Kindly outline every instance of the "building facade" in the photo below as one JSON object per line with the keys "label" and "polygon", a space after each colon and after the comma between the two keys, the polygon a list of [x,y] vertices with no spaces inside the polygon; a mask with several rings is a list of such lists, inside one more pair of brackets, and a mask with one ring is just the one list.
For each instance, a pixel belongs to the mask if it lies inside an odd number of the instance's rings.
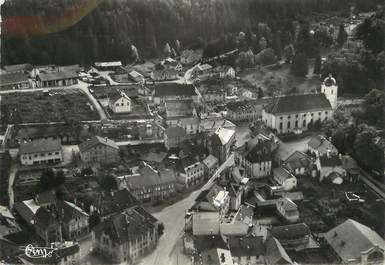
{"label": "building facade", "polygon": [[116,95],[112,96],[114,97],[109,98],[109,107],[113,112],[114,113],[127,113],[131,112],[132,108],[132,102],[130,98],[123,92],[121,92]]}
{"label": "building facade", "polygon": [[50,164],[59,163],[63,161],[62,148],[61,143],[59,139],[37,139],[39,140],[34,140],[30,142],[20,144],[19,152],[20,160],[21,164],[28,166],[42,164]]}
{"label": "building facade", "polygon": [[139,258],[148,253],[156,247],[158,240],[158,221],[150,214],[140,207],[134,207],[112,216],[108,218],[93,229],[92,237],[93,247],[94,251],[106,257],[114,263],[120,263],[133,264],[137,262]]}
{"label": "building facade", "polygon": [[235,161],[236,165],[243,167],[248,178],[260,178],[269,176],[271,174],[272,166],[271,144],[271,140],[267,137],[260,134],[256,137],[250,140],[240,147],[235,151]]}
{"label": "building facade", "polygon": [[320,93],[316,94],[307,94],[286,96],[278,97],[272,100],[273,101],[265,106],[262,112],[262,118],[268,127],[275,130],[280,134],[299,131],[306,131],[317,122],[321,122],[327,119],[332,118],[333,112],[332,106],[327,97],[324,93]]}
{"label": "building facade", "polygon": [[117,162],[120,158],[119,152],[119,148],[114,141],[107,138],[103,138],[98,136],[94,136],[94,137],[84,142],[79,145],[80,155],[83,162],[88,163],[96,163],[107,164]]}

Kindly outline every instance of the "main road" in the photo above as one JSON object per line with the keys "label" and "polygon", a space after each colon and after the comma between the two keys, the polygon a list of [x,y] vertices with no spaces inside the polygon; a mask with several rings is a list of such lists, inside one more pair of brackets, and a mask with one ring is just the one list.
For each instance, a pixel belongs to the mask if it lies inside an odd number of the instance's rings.
{"label": "main road", "polygon": [[211,187],[214,181],[224,169],[228,168],[234,164],[234,154],[231,154],[227,160],[222,164],[204,186],[198,190],[193,192],[186,198],[174,204],[163,209],[159,212],[154,214],[157,219],[165,225],[164,233],[159,241],[156,249],[150,254],[141,260],[140,264],[145,265],[152,265],[163,264],[172,265],[171,256],[170,255],[174,248],[176,243],[182,234],[185,223],[185,212],[192,207],[198,195],[203,191]]}

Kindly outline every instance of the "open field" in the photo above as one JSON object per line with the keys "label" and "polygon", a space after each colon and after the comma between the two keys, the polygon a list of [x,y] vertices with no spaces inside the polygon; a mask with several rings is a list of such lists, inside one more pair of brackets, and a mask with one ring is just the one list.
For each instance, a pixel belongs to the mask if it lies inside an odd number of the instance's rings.
{"label": "open field", "polygon": [[65,89],[46,92],[39,91],[35,92],[6,94],[2,95],[1,108],[1,120],[3,124],[12,123],[10,124],[31,123],[57,122],[64,121],[78,121],[95,120],[100,119],[92,104],[88,100],[87,96],[78,89]]}

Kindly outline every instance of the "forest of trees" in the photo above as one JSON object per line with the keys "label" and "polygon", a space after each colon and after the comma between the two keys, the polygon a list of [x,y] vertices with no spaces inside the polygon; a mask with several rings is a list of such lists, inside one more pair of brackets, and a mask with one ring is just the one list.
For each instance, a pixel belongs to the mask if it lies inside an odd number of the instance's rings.
{"label": "forest of trees", "polygon": [[[326,12],[337,15],[348,14],[352,0],[292,0],[288,1],[270,0],[191,0],[184,1],[174,0],[169,1],[159,0],[110,0],[106,1],[94,0],[81,1],[77,0],[46,0],[42,1],[28,0],[7,0],[1,10],[3,19],[25,16],[38,17],[36,27],[45,27],[43,21],[53,21],[45,18],[59,17],[68,14],[78,14],[70,11],[81,2],[92,2],[99,5],[94,8],[74,25],[59,31],[46,34],[35,34],[15,35],[2,28],[1,64],[10,64],[26,62],[37,64],[58,63],[56,64],[89,63],[101,60],[121,60],[125,62],[132,60],[132,50],[131,45],[135,45],[140,55],[145,58],[153,57],[163,53],[166,42],[171,44],[175,48],[174,44],[178,39],[182,48],[208,47],[213,40],[226,40],[229,44],[237,32],[244,32],[248,41],[254,37],[250,32],[254,33],[257,47],[251,51],[255,54],[258,49],[265,44],[261,37],[267,36],[266,43],[275,50],[276,55],[280,56],[284,46],[289,43],[286,37],[286,33],[292,31],[292,21],[296,19],[305,19],[312,15]],[[383,0],[354,0],[357,10],[364,11],[372,9]],[[270,32],[264,32],[265,28],[261,27],[262,23],[267,24]],[[42,29],[35,32],[48,32]],[[69,21],[65,25],[72,25]]]}

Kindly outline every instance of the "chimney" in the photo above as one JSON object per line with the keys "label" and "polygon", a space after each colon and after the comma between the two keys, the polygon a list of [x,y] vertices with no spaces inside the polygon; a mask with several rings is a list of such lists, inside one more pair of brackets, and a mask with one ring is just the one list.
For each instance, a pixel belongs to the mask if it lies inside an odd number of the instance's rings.
{"label": "chimney", "polygon": [[107,136],[106,138],[105,136],[105,142],[109,141],[108,140]]}

